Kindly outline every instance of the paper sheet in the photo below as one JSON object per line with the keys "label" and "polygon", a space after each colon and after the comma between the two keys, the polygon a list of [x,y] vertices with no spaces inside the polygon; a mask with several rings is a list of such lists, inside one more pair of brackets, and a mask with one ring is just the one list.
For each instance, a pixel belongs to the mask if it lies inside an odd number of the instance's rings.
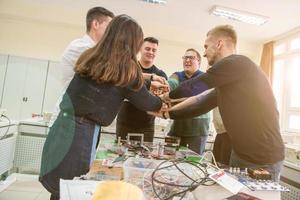
{"label": "paper sheet", "polygon": [[91,200],[93,194],[98,184],[102,182],[98,181],[78,180],[66,180],[60,179],[60,200]]}

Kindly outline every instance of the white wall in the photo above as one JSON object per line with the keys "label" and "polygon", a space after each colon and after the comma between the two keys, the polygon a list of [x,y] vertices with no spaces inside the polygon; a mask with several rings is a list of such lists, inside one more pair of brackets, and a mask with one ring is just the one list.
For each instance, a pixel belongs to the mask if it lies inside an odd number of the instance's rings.
{"label": "white wall", "polygon": [[[59,60],[64,49],[71,40],[80,37],[84,34],[85,28],[81,26],[59,23],[47,22],[35,20],[28,18],[19,18],[10,16],[0,15],[0,25],[1,29],[0,34],[0,53],[28,57],[51,60],[57,61]],[[159,52],[156,61],[156,65],[160,67],[169,75],[176,71],[182,70],[182,62],[181,58],[187,48],[194,48],[200,51],[200,54],[203,55],[203,41],[198,41],[194,44],[187,44],[160,38],[158,37],[160,39]],[[261,44],[251,43],[251,44],[240,41],[239,44],[239,48],[238,52],[248,56],[257,63],[259,62],[261,51]],[[200,69],[205,70],[207,65],[205,58]],[[144,34],[148,36],[147,33]]]}
{"label": "white wall", "polygon": [[49,23],[44,23],[42,22],[18,19],[0,18],[0,25],[1,29],[0,34],[0,53],[21,56],[38,58],[42,59],[59,60],[62,53],[64,49],[72,39],[82,36],[84,33],[84,28],[61,24]]}

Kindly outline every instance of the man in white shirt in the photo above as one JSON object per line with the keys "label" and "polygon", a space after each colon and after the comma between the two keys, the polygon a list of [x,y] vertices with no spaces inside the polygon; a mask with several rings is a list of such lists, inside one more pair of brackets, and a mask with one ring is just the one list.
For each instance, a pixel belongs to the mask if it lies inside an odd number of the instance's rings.
{"label": "man in white shirt", "polygon": [[[90,9],[87,13],[86,18],[86,34],[81,38],[76,39],[71,42],[64,51],[60,64],[61,68],[61,80],[63,88],[63,93],[67,88],[74,75],[74,68],[77,61],[81,54],[86,50],[93,47],[97,43],[101,40],[107,26],[114,16],[112,12],[102,7],[95,7]],[[56,103],[55,108],[53,114],[49,123],[50,128],[57,117],[60,110],[59,107],[60,101],[61,103],[62,95]]]}
{"label": "man in white shirt", "polygon": [[74,74],[74,68],[77,60],[82,53],[86,50],[92,47],[99,42],[103,35],[107,26],[114,16],[112,12],[102,7],[94,7],[89,10],[86,16],[86,34],[81,38],[73,40],[64,51],[61,62],[62,76],[62,82],[64,86],[64,90],[68,86]]}

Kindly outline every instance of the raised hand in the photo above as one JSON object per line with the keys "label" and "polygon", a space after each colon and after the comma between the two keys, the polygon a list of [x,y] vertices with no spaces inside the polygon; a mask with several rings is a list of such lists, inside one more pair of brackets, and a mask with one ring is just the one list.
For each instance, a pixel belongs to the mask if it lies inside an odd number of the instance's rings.
{"label": "raised hand", "polygon": [[152,74],[152,80],[150,81],[156,81],[161,83],[165,85],[167,84],[167,81],[164,77],[156,75],[157,74]]}
{"label": "raised hand", "polygon": [[169,96],[169,92],[165,92],[167,93],[164,93],[160,95],[159,96],[163,102],[168,103],[172,102],[171,101],[170,97]]}

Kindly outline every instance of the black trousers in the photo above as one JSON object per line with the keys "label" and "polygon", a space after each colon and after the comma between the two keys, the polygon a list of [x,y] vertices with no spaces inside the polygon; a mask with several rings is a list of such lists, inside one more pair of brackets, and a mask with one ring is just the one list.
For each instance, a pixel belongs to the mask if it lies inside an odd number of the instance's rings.
{"label": "black trousers", "polygon": [[59,196],[56,196],[52,194],[51,193],[50,200],[59,200],[60,199]]}
{"label": "black trousers", "polygon": [[217,134],[215,140],[213,148],[213,153],[216,160],[216,162],[223,163],[221,164],[229,165],[230,158],[232,149],[231,142],[229,137],[227,133],[225,132],[226,133]]}

